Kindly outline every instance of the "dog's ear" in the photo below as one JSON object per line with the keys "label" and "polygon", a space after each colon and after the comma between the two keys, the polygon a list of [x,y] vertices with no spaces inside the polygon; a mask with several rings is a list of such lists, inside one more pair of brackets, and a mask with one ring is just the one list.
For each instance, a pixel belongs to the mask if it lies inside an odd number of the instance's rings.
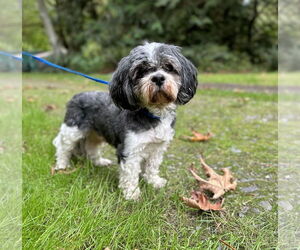
{"label": "dog's ear", "polygon": [[198,84],[197,77],[197,70],[193,64],[186,58],[181,54],[180,49],[179,47],[176,47],[175,52],[176,56],[180,63],[181,67],[180,75],[181,79],[181,86],[178,93],[176,103],[181,105],[185,104],[190,101],[196,92]]}
{"label": "dog's ear", "polygon": [[132,87],[132,81],[129,75],[130,66],[130,62],[129,57],[124,57],[119,63],[117,68],[112,77],[112,79],[110,83],[109,88],[110,95],[113,101],[116,105],[117,106],[123,109],[134,110],[138,109],[137,99],[135,95],[134,94]]}

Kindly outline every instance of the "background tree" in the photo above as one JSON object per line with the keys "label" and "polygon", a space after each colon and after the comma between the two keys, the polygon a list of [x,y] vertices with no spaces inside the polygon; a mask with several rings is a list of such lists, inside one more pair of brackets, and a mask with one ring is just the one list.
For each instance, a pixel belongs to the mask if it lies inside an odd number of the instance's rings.
{"label": "background tree", "polygon": [[56,33],[53,26],[52,21],[48,13],[47,7],[46,6],[44,2],[44,0],[37,0],[39,13],[40,13],[41,21],[42,19],[44,25],[45,31],[47,35],[49,40],[52,47],[53,52],[55,57],[57,57],[61,55],[66,53],[66,49],[62,45],[59,38]]}
{"label": "background tree", "polygon": [[126,1],[116,0],[80,0],[76,1],[60,0],[51,0],[48,4],[55,29],[62,43],[68,51],[68,55],[64,59],[64,63],[74,68],[86,71],[110,71],[115,67],[120,58],[126,55],[130,49],[146,40],[170,43],[183,47],[183,51],[201,70],[212,71],[277,70],[277,0],[197,0],[193,1],[185,0],[158,0],[150,1],[130,0]]}

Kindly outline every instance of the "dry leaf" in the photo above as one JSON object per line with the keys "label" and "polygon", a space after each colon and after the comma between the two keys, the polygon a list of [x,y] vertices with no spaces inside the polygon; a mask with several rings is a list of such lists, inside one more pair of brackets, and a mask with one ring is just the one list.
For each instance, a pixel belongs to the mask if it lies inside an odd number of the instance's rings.
{"label": "dry leaf", "polygon": [[23,87],[23,90],[31,89],[35,88],[31,85],[27,85]]}
{"label": "dry leaf", "polygon": [[29,97],[27,99],[28,102],[32,103],[36,101],[35,98]]}
{"label": "dry leaf", "polygon": [[224,168],[220,169],[222,170],[224,174],[223,176],[218,174],[210,167],[206,164],[202,158],[203,157],[200,157],[200,161],[207,177],[208,177],[208,180],[205,180],[201,178],[201,177],[197,175],[193,166],[189,169],[192,174],[197,181],[199,182],[200,188],[202,190],[206,190],[210,191],[214,194],[212,198],[212,199],[216,199],[220,197],[226,192],[230,190],[235,190],[237,185],[237,182],[232,175],[229,169],[228,168]]}
{"label": "dry leaf", "polygon": [[68,169],[64,169],[56,170],[53,166],[50,171],[50,172],[52,176],[56,174],[56,173],[61,174],[65,174],[67,175],[77,171],[79,168],[82,168],[80,167],[76,168]]}
{"label": "dry leaf", "polygon": [[210,139],[213,135],[212,133],[208,132],[207,134],[203,134],[196,131],[192,131],[193,135],[194,136],[188,137],[190,136],[184,137],[187,139],[194,142],[199,141],[206,141]]}
{"label": "dry leaf", "polygon": [[7,99],[6,97],[6,102],[12,103],[13,101],[14,103],[16,99],[12,97],[8,97]]}
{"label": "dry leaf", "polygon": [[3,154],[4,153],[5,147],[3,145],[3,141],[0,140],[0,154]]}
{"label": "dry leaf", "polygon": [[52,104],[49,104],[44,106],[44,111],[48,112],[49,111],[56,109],[57,109],[56,105]]}
{"label": "dry leaf", "polygon": [[187,206],[205,211],[214,210],[214,211],[218,211],[223,210],[222,206],[224,201],[224,199],[220,199],[222,200],[215,202],[217,203],[211,203],[208,198],[205,194],[201,192],[194,191],[192,192],[192,196],[191,198],[187,198],[183,197],[181,198]]}
{"label": "dry leaf", "polygon": [[71,91],[67,90],[63,90],[58,93],[62,94],[67,94]]}

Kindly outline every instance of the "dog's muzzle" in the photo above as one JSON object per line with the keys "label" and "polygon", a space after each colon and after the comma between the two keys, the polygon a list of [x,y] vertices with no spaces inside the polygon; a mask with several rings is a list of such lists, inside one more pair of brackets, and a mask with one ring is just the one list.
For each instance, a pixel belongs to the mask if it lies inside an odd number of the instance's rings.
{"label": "dog's muzzle", "polygon": [[153,76],[152,75],[151,81],[156,84],[156,86],[160,87],[164,84],[165,80],[165,76],[162,74],[159,73],[157,74]]}

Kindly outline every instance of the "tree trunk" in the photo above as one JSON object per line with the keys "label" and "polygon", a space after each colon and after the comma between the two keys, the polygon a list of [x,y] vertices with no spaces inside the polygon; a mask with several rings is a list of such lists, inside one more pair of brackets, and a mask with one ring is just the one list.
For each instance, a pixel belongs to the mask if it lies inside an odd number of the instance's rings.
{"label": "tree trunk", "polygon": [[257,19],[258,15],[257,7],[258,5],[258,1],[256,0],[254,0],[253,5],[253,13],[252,17],[249,22],[248,26],[248,30],[247,34],[248,44],[251,45],[253,36],[253,31],[256,19]]}
{"label": "tree trunk", "polygon": [[48,13],[47,8],[44,2],[44,0],[38,0],[38,7],[40,16],[44,25],[45,30],[53,50],[54,56],[56,57],[67,52],[66,48],[61,44],[59,38],[56,33],[54,29],[53,25]]}

